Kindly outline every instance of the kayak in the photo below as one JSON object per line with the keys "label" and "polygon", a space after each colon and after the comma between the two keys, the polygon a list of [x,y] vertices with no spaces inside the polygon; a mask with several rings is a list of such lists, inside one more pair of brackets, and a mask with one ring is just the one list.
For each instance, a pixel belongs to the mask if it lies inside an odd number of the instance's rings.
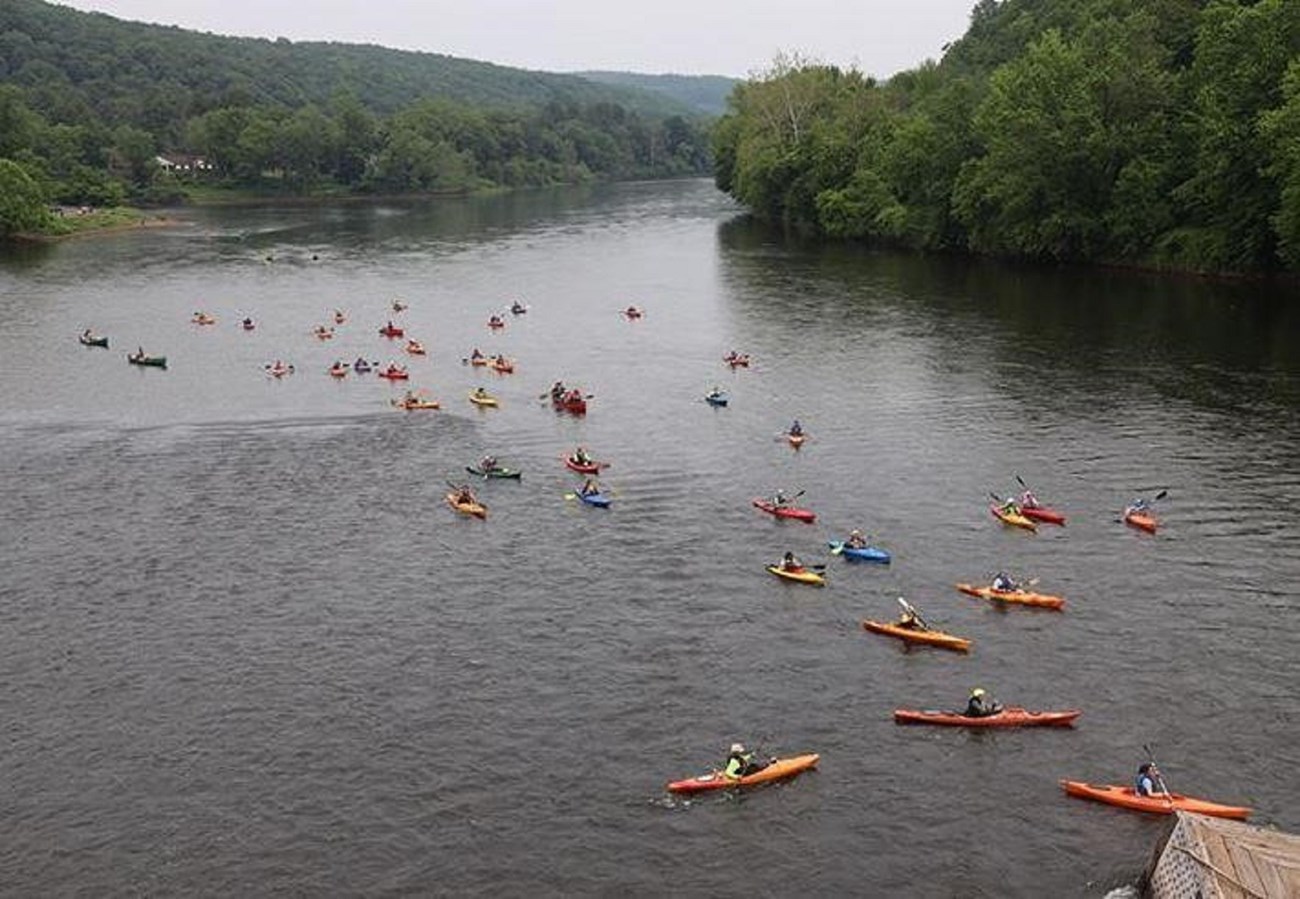
{"label": "kayak", "polygon": [[552,403],[555,408],[577,415],[585,414],[587,410],[586,400],[581,395],[571,398],[552,399]]}
{"label": "kayak", "polygon": [[346,322],[346,314],[340,311],[336,311],[334,315],[334,320],[336,324],[341,325]]}
{"label": "kayak", "polygon": [[599,462],[593,461],[584,463],[578,462],[571,457],[567,456],[563,458],[565,466],[574,471],[583,474],[597,474],[602,467],[607,467],[608,463]]}
{"label": "kayak", "polygon": [[799,434],[795,434],[791,433],[786,435],[788,441],[793,448],[798,448],[803,444],[806,439],[806,435],[801,433]]}
{"label": "kayak", "polygon": [[801,568],[794,570],[788,570],[777,565],[767,565],[766,570],[777,577],[796,582],[816,586],[825,586],[825,576],[805,568]]}
{"label": "kayak", "polygon": [[598,492],[590,494],[585,494],[578,490],[576,497],[586,504],[601,508],[609,508],[613,500],[603,493]]}
{"label": "kayak", "polygon": [[469,360],[471,365],[476,366],[488,366],[492,360],[488,357],[484,356],[472,357]]}
{"label": "kayak", "polygon": [[780,518],[789,518],[799,520],[810,524],[815,521],[816,515],[813,511],[789,506],[778,506],[768,500],[757,498],[751,501],[754,507]]}
{"label": "kayak", "polygon": [[505,321],[498,318],[493,318],[488,321],[487,326],[492,329],[499,329],[505,327]]}
{"label": "kayak", "polygon": [[759,771],[737,778],[726,777],[722,772],[714,771],[707,774],[667,784],[667,791],[675,793],[689,793],[762,784],[788,778],[815,767],[821,757],[817,754],[806,754],[772,761],[768,766]]}
{"label": "kayak", "polygon": [[750,363],[750,357],[747,355],[741,355],[737,356],[731,357],[724,356],[722,360],[733,368],[738,367],[748,367]]}
{"label": "kayak", "polygon": [[346,377],[350,370],[349,366],[343,365],[345,366],[332,366],[329,370],[330,375],[336,378],[341,378]]}
{"label": "kayak", "polygon": [[504,467],[497,467],[485,471],[479,467],[471,466],[466,466],[466,470],[470,473],[477,476],[489,478],[506,479],[521,479],[522,472]]}
{"label": "kayak", "polygon": [[1059,610],[1063,608],[1065,601],[1062,597],[1035,593],[1021,590],[1002,591],[990,587],[979,587],[968,584],[959,583],[955,585],[957,590],[968,595],[995,601]]}
{"label": "kayak", "polygon": [[1033,521],[1019,514],[1003,512],[1000,507],[991,505],[989,508],[992,514],[1001,521],[1006,524],[1032,531],[1036,531],[1037,527]]}
{"label": "kayak", "polygon": [[320,340],[327,340],[332,339],[334,335],[332,329],[318,328],[312,333]]}
{"label": "kayak", "polygon": [[365,374],[372,371],[373,366],[364,360],[358,359],[353,366],[354,371],[359,374]]}
{"label": "kayak", "polygon": [[469,401],[478,406],[488,408],[494,408],[499,405],[499,401],[495,397],[485,394],[479,394],[472,392],[469,395]]}
{"label": "kayak", "polygon": [[907,642],[920,643],[963,652],[967,652],[972,641],[939,631],[904,628],[892,623],[863,620],[862,625],[867,631],[899,638]]}
{"label": "kayak", "polygon": [[1170,814],[1177,810],[1215,817],[1244,820],[1251,814],[1251,808],[1225,805],[1178,794],[1166,796],[1138,796],[1132,787],[1113,785],[1094,785],[1079,781],[1063,780],[1059,782],[1068,795],[1094,800],[1126,808],[1158,814]]}
{"label": "kayak", "polygon": [[1047,507],[1039,506],[1021,506],[1021,513],[1024,517],[1041,522],[1064,526],[1066,522],[1065,515]]}
{"label": "kayak", "polygon": [[389,368],[389,369],[377,372],[377,376],[391,380],[409,380],[409,373],[403,369]]}
{"label": "kayak", "polygon": [[894,714],[895,724],[923,724],[974,727],[1023,727],[1040,726],[1069,727],[1082,714],[1081,710],[1052,711],[1048,712],[1030,711],[1020,707],[1008,707],[995,714],[981,717],[968,716],[963,713],[952,711],[895,709]]}
{"label": "kayak", "polygon": [[723,407],[728,406],[729,398],[726,393],[711,393],[704,396],[705,401],[711,405],[717,407]]}
{"label": "kayak", "polygon": [[511,360],[493,360],[489,366],[497,372],[503,374],[513,373],[515,366]]}
{"label": "kayak", "polygon": [[419,341],[409,340],[404,350],[409,354],[422,356],[427,355],[427,351]]}
{"label": "kayak", "polygon": [[154,356],[127,354],[127,360],[129,363],[141,366],[147,366],[167,368],[167,360],[165,356]]}
{"label": "kayak", "polygon": [[640,319],[644,314],[643,310],[636,307],[629,307],[622,311],[624,315],[629,319]]}
{"label": "kayak", "polygon": [[212,325],[216,323],[216,319],[210,315],[202,314],[196,314],[192,319],[193,323],[201,325]]}
{"label": "kayak", "polygon": [[109,340],[107,336],[101,337],[87,337],[81,334],[78,339],[83,346],[94,347],[108,348],[109,344]]}
{"label": "kayak", "polygon": [[440,409],[440,404],[437,400],[423,399],[415,399],[411,400],[399,399],[389,400],[394,407],[408,411],[417,410],[435,410]]}
{"label": "kayak", "polygon": [[254,322],[250,320],[245,321],[241,322],[241,327],[246,331],[250,331],[254,330],[256,326]]}
{"label": "kayak", "polygon": [[527,305],[512,305],[510,312],[514,315],[518,315],[527,313],[528,309]]}
{"label": "kayak", "polygon": [[487,516],[487,507],[477,502],[462,503],[457,501],[457,493],[450,493],[445,496],[447,504],[459,513],[476,517],[484,520]]}
{"label": "kayak", "polygon": [[885,550],[870,546],[864,547],[851,547],[840,541],[829,541],[828,544],[833,554],[842,555],[851,560],[859,560],[885,564],[889,564],[891,560],[890,554]]}
{"label": "kayak", "polygon": [[384,326],[379,329],[379,335],[389,338],[399,338],[404,336],[404,329],[396,326]]}
{"label": "kayak", "polygon": [[291,365],[277,367],[271,366],[266,369],[268,375],[276,378],[280,378],[293,373],[295,368]]}
{"label": "kayak", "polygon": [[1131,510],[1126,510],[1123,519],[1126,524],[1135,527],[1152,534],[1156,533],[1158,526],[1158,521],[1153,514],[1139,512],[1135,512]]}

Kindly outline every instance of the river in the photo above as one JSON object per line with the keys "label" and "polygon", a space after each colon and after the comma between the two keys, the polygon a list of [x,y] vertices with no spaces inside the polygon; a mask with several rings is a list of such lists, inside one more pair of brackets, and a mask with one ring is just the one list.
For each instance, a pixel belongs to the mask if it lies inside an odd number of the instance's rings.
{"label": "river", "polygon": [[[189,210],[182,225],[6,251],[0,258],[0,560],[0,763],[6,787],[0,826],[0,889],[11,895],[578,895],[1098,895],[1136,879],[1163,822],[1064,796],[1059,778],[1128,783],[1149,745],[1176,791],[1255,807],[1255,820],[1296,831],[1300,594],[1300,310],[1293,288],[1074,268],[1038,268],[805,243],[754,224],[704,181],[516,193],[434,203]],[[735,739],[774,753],[821,752],[819,770],[767,789],[672,800],[663,784],[718,765]],[[957,708],[977,684],[1009,704],[1085,710],[1075,729],[986,732],[895,726],[893,708]],[[862,630],[861,619],[893,617],[899,595],[975,645],[969,655],[903,646]],[[1005,568],[1068,600],[1064,612],[998,608],[952,589]],[[1070,517],[1066,527],[1011,531],[988,515],[988,493],[1015,491],[1017,474]],[[388,403],[402,388],[373,377],[329,378],[331,361],[402,361],[443,410],[402,413]],[[524,471],[523,480],[481,483],[487,521],[454,516],[442,496],[485,451]],[[564,498],[578,482],[559,461],[578,442],[606,461],[613,508],[597,510]],[[787,549],[830,568],[825,590],[778,582],[762,569]],[[856,526],[894,553],[891,566],[850,565],[825,548]],[[779,487],[799,491],[818,523],[776,522],[749,504]],[[1165,489],[1154,537],[1116,522],[1126,500]],[[560,378],[593,395],[586,418],[559,415],[537,397]],[[431,351],[408,359],[376,330],[393,317]],[[462,364],[474,346],[518,360],[509,377]],[[123,355],[138,346],[170,358],[166,371],[128,366]],[[531,307],[495,334],[484,323],[518,297]],[[472,408],[466,394],[481,383],[502,399],[498,410]],[[811,436],[798,453],[778,436],[796,416]],[[311,335],[338,307],[349,315],[331,342]],[[110,336],[109,351],[76,344],[86,326]],[[749,371],[722,365],[730,348],[753,354]],[[700,401],[714,384],[732,394],[724,410]],[[263,370],[275,358],[297,367],[280,381]]]}

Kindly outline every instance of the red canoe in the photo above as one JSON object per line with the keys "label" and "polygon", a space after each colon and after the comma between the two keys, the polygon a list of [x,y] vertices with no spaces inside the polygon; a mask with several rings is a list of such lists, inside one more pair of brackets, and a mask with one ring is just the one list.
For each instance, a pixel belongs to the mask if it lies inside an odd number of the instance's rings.
{"label": "red canoe", "polygon": [[777,506],[768,500],[757,498],[752,501],[754,507],[780,518],[789,518],[798,520],[808,523],[814,523],[817,514],[810,510],[786,506]]}
{"label": "red canoe", "polygon": [[1063,727],[1072,726],[1075,720],[1082,714],[1081,710],[1069,710],[1049,712],[1029,711],[1020,707],[1007,707],[997,714],[981,717],[971,717],[958,712],[927,710],[895,709],[894,719],[897,724],[925,724],[972,727],[1014,727],[1047,726]]}
{"label": "red canoe", "polygon": [[1047,507],[1038,506],[1034,507],[1026,506],[1021,506],[1021,514],[1025,517],[1042,522],[1064,526],[1066,522],[1065,515]]}
{"label": "red canoe", "polygon": [[608,463],[594,461],[587,463],[582,463],[575,461],[570,455],[563,458],[565,466],[574,471],[583,474],[597,474],[602,467],[608,467]]}
{"label": "red canoe", "polygon": [[758,772],[738,778],[729,778],[717,771],[689,779],[671,782],[667,786],[668,791],[676,793],[689,793],[761,784],[793,776],[816,766],[820,758],[819,754],[807,754],[776,760]]}
{"label": "red canoe", "polygon": [[568,397],[552,400],[554,408],[576,415],[582,415],[586,413],[587,409],[587,404],[585,399],[580,395],[576,397]]}
{"label": "red canoe", "polygon": [[379,333],[383,336],[390,338],[399,338],[404,336],[404,329],[394,326],[386,326],[379,329]]}
{"label": "red canoe", "polygon": [[1178,794],[1170,794],[1166,796],[1138,796],[1132,787],[1113,785],[1094,785],[1079,781],[1061,780],[1061,785],[1068,795],[1089,799],[1130,809],[1159,814],[1171,814],[1176,810],[1216,817],[1243,820],[1247,819],[1251,813],[1251,808],[1224,805]]}

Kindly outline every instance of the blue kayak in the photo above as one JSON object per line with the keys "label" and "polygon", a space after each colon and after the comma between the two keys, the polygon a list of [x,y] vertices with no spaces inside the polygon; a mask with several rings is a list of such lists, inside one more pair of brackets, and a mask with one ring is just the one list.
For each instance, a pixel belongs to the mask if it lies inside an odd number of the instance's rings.
{"label": "blue kayak", "polygon": [[704,398],[706,402],[715,407],[719,406],[724,407],[728,405],[729,399],[728,395],[724,392],[706,394]]}
{"label": "blue kayak", "polygon": [[602,508],[608,508],[613,501],[603,493],[583,494],[580,490],[577,494],[578,498],[583,502],[590,505]]}
{"label": "blue kayak", "polygon": [[847,546],[841,541],[829,541],[828,545],[833,554],[841,554],[852,560],[866,561],[887,564],[891,562],[891,556],[887,551],[870,546],[860,548]]}

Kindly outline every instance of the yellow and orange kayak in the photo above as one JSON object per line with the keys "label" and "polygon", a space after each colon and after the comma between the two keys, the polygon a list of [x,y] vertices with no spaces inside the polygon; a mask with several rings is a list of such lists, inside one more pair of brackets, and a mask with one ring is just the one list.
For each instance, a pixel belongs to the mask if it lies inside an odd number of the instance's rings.
{"label": "yellow and orange kayak", "polygon": [[487,517],[487,507],[477,502],[464,503],[457,501],[457,493],[450,493],[446,495],[446,503],[459,513],[484,519]]}
{"label": "yellow and orange kayak", "polygon": [[825,577],[821,574],[805,568],[789,570],[777,565],[768,565],[765,570],[777,577],[814,586],[825,586]]}
{"label": "yellow and orange kayak", "polygon": [[667,786],[668,791],[675,793],[689,793],[713,790],[757,785],[791,777],[816,766],[820,758],[819,754],[806,754],[788,758],[775,760],[761,770],[738,778],[727,777],[723,772],[715,771],[692,778],[671,782]]}
{"label": "yellow and orange kayak", "polygon": [[1125,511],[1124,518],[1124,522],[1129,525],[1135,527],[1152,534],[1156,533],[1158,526],[1158,521],[1153,514],[1136,511],[1130,509]]}
{"label": "yellow and orange kayak", "polygon": [[963,652],[968,651],[972,641],[968,639],[933,630],[925,630],[901,627],[896,624],[863,619],[862,625],[865,630],[875,633],[896,637],[906,642],[923,644]]}
{"label": "yellow and orange kayak", "polygon": [[990,512],[1003,523],[1036,532],[1037,526],[1035,522],[1028,518],[1020,514],[1016,513],[1004,512],[1000,507],[990,505]]}
{"label": "yellow and orange kayak", "polygon": [[955,585],[957,590],[968,595],[995,601],[1058,610],[1063,608],[1065,601],[1062,597],[1041,594],[1020,590],[1004,591],[996,590],[992,587],[979,587],[968,584],[959,583]]}

